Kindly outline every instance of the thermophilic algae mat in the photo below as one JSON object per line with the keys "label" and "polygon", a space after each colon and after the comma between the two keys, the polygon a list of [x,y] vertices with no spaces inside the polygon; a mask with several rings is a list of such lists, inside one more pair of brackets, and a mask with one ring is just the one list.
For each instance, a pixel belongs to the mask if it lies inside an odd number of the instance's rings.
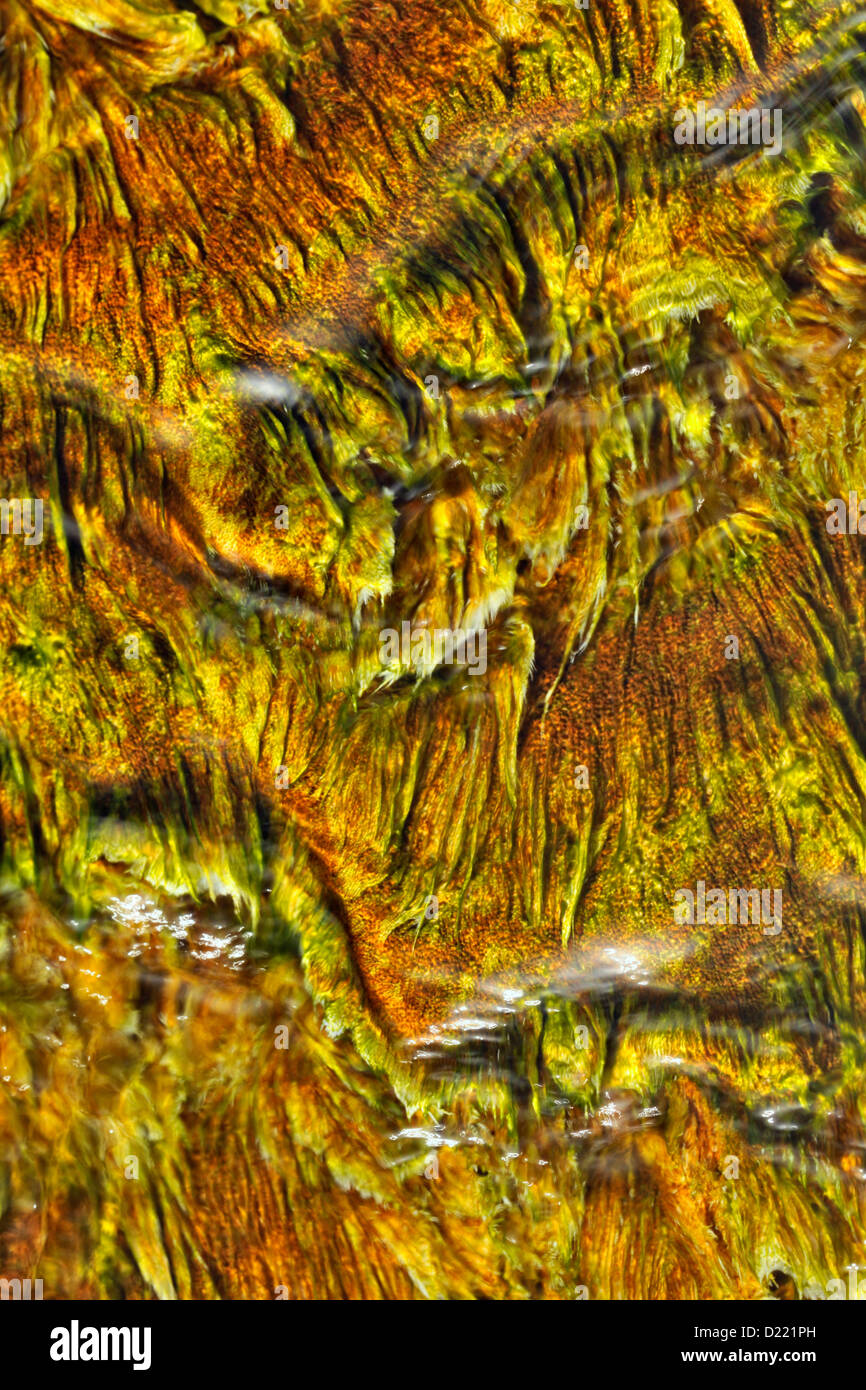
{"label": "thermophilic algae mat", "polygon": [[866,470],[866,17],[855,3],[750,0],[0,0],[0,663],[0,1275],[59,1299],[832,1299],[866,1273],[863,1081],[866,1068]]}

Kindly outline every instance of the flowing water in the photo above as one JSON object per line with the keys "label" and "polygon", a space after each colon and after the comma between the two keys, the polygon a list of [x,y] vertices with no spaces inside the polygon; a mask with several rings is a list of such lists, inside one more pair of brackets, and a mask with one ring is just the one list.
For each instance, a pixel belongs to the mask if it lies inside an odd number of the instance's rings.
{"label": "flowing water", "polygon": [[0,0],[0,453],[0,1279],[36,1279],[56,1299],[821,1299],[854,1297],[866,1271],[863,1094],[866,987],[866,515],[863,327],[866,323],[866,17],[855,5],[794,0],[410,0],[188,0]]}

